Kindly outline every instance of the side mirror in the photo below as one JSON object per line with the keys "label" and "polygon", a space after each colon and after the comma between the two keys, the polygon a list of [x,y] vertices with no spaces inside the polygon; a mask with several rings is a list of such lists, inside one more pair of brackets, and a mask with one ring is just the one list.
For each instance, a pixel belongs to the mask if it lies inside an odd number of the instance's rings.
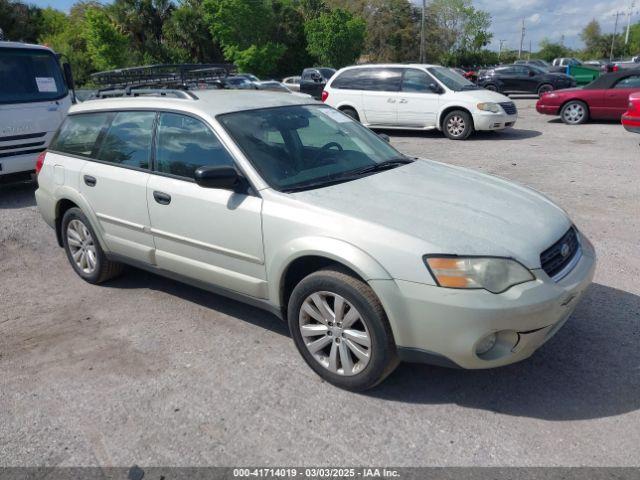
{"label": "side mirror", "polygon": [[436,84],[434,83],[430,83],[428,86],[428,88],[431,92],[439,94],[441,91],[440,87]]}
{"label": "side mirror", "polygon": [[532,77],[533,77],[537,74],[535,72],[530,70],[529,72],[529,76]]}
{"label": "side mirror", "polygon": [[390,138],[387,134],[383,133],[378,133],[378,136],[383,140],[388,143],[390,143],[391,139]]}
{"label": "side mirror", "polygon": [[63,62],[63,72],[65,81],[67,85],[70,90],[75,90],[75,86],[72,72],[70,64],[65,62],[64,64]]}
{"label": "side mirror", "polygon": [[244,180],[238,173],[236,169],[230,166],[204,166],[198,168],[195,172],[194,177],[195,181],[200,187],[207,188],[230,190],[237,192],[241,191],[245,185]]}

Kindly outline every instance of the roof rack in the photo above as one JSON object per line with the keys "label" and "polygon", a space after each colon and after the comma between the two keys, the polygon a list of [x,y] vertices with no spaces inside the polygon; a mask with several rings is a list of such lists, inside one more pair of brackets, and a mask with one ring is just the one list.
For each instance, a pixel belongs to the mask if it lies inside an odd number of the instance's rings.
{"label": "roof rack", "polygon": [[235,65],[221,63],[217,64],[162,64],[125,68],[94,73],[91,77],[94,83],[111,89],[130,87],[137,87],[176,88],[180,89],[191,88],[206,88],[211,85],[219,88],[222,80],[236,71]]}
{"label": "roof rack", "polygon": [[175,89],[165,88],[159,89],[139,87],[133,87],[129,86],[123,89],[119,88],[107,88],[98,90],[94,98],[100,99],[105,98],[123,97],[128,96],[134,97],[145,96],[174,96],[178,98],[198,100],[198,98],[194,93],[185,89]]}

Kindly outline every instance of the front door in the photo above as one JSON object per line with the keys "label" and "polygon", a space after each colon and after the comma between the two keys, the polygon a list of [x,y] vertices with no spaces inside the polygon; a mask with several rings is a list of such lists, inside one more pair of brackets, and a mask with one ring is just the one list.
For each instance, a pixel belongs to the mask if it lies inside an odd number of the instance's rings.
{"label": "front door", "polygon": [[435,80],[425,71],[418,69],[407,69],[404,74],[401,91],[398,101],[397,107],[398,117],[397,124],[401,126],[416,128],[436,127],[437,116],[440,100],[440,95],[431,90],[430,84],[437,84]]}
{"label": "front door", "polygon": [[111,251],[142,262],[151,263],[154,245],[149,229],[149,218],[146,195],[147,183],[150,177],[149,162],[155,112],[120,112],[116,114],[95,114],[91,117],[87,116],[87,121],[101,122],[100,116],[108,116],[111,122],[98,145],[98,151],[91,154],[96,161],[87,161],[80,173],[80,191],[94,211],[103,232],[104,240]]}
{"label": "front door", "polygon": [[202,188],[193,181],[195,170],[201,166],[218,165],[234,166],[233,159],[210,128],[201,121],[192,117],[173,113],[161,113],[157,125],[155,171],[148,183],[147,196],[152,232],[156,247],[156,263],[158,267],[202,282],[258,298],[266,298],[267,294],[261,226],[262,199],[258,196],[219,189]]}

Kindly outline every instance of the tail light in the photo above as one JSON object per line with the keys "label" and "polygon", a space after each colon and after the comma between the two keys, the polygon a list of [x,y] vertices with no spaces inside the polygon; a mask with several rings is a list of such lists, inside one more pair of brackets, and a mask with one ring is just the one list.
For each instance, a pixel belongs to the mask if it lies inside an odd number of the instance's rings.
{"label": "tail light", "polygon": [[325,90],[323,90],[321,98],[322,102],[325,102],[327,99],[329,95],[329,92]]}
{"label": "tail light", "polygon": [[616,72],[619,71],[619,67],[618,65],[614,65],[612,68],[612,72]]}
{"label": "tail light", "polygon": [[39,174],[43,166],[47,151],[42,151],[38,156],[36,162],[35,171],[36,175]]}

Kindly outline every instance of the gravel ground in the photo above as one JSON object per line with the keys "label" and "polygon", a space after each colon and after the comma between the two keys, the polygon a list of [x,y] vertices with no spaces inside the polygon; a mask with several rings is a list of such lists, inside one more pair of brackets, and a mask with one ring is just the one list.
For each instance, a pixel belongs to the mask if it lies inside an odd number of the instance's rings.
{"label": "gravel ground", "polygon": [[322,382],[299,358],[283,324],[269,314],[184,285],[133,269],[121,278],[98,288],[82,282],[73,272],[34,205],[32,185],[0,186],[0,466],[260,465],[533,466],[640,466],[640,189],[639,136],[628,133],[618,124],[599,123],[570,127],[536,114],[532,99],[518,99],[521,118],[513,131],[481,134],[466,142],[450,142],[437,133],[392,133],[392,143],[406,153],[462,165],[522,182],[544,192],[564,207],[595,244],[600,260],[595,282],[567,325],[533,357],[519,364],[488,371],[462,371],[419,365],[403,365],[381,386],[366,394],[347,393]]}

